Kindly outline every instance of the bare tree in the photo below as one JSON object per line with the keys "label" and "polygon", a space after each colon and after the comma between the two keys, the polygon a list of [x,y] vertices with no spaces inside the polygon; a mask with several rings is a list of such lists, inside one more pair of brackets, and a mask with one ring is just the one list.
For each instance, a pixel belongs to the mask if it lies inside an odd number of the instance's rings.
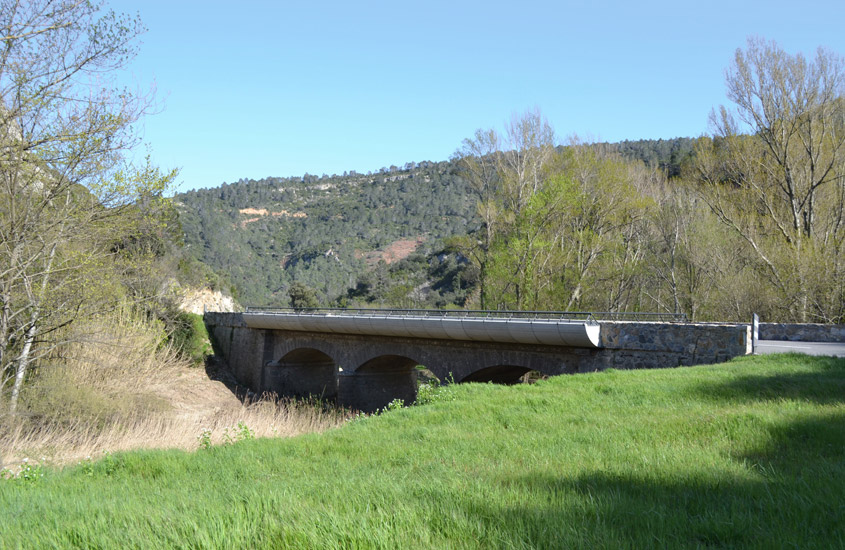
{"label": "bare tree", "polygon": [[727,73],[728,98],[736,105],[732,111],[724,106],[710,116],[716,133],[714,140],[702,140],[697,156],[699,179],[706,184],[703,196],[719,218],[742,237],[761,263],[768,280],[779,294],[791,316],[806,320],[808,316],[825,317],[828,313],[811,310],[814,302],[812,274],[820,269],[832,251],[840,249],[843,233],[845,158],[845,61],[837,54],[820,48],[812,61],[800,54],[790,55],[773,42],[751,38],[745,50],[738,49],[732,66]]}
{"label": "bare tree", "polygon": [[546,182],[547,170],[555,152],[555,137],[554,130],[537,108],[520,116],[513,115],[506,128],[506,140],[500,160],[499,170],[503,180],[505,197],[509,208],[516,217],[531,198],[539,192]]}
{"label": "bare tree", "polygon": [[736,105],[734,113],[723,107],[711,116],[719,136],[732,139],[745,130],[755,136],[758,148],[754,153],[755,169],[749,171],[744,182],[750,187],[785,240],[791,243],[801,237],[812,237],[817,223],[817,198],[824,188],[842,182],[842,166],[845,159],[845,106],[841,97],[845,89],[845,62],[841,56],[820,48],[814,60],[808,62],[802,54],[790,55],[774,43],[750,38],[746,50],[737,50],[733,66],[727,73],[728,98]]}
{"label": "bare tree", "polygon": [[458,160],[463,170],[463,174],[477,195],[476,211],[483,225],[476,234],[460,239],[453,239],[453,245],[472,260],[479,267],[480,307],[486,309],[487,288],[486,284],[488,271],[487,267],[490,248],[499,226],[502,209],[501,204],[501,180],[498,170],[500,162],[500,138],[495,130],[479,130],[473,138],[464,140],[462,148],[457,151],[454,158]]}
{"label": "bare tree", "polygon": [[[523,211],[543,188],[547,180],[549,167],[555,155],[554,130],[537,109],[518,115],[514,115],[506,126],[504,137],[493,129],[477,131],[473,139],[464,140],[463,148],[456,154],[463,168],[463,173],[478,195],[477,211],[482,223],[481,229],[472,236],[459,240],[459,248],[479,266],[480,307],[522,307],[529,298],[525,282],[534,277],[532,271],[538,268],[538,251],[534,245],[541,234],[539,226],[520,219]],[[489,303],[491,296],[489,282],[493,246],[497,236],[506,231],[511,244],[519,244],[508,255],[507,268],[500,261],[497,267],[509,271],[508,276],[496,278],[505,282],[505,289],[497,289],[495,304]],[[502,299],[502,295],[510,292],[512,286],[516,296],[514,304]]]}
{"label": "bare tree", "polygon": [[131,127],[149,104],[146,99],[114,85],[114,74],[134,55],[136,38],[143,29],[138,21],[106,12],[84,0],[0,0],[0,377],[0,389],[11,387],[9,408],[14,411],[31,364],[48,354],[60,339],[61,330],[89,307],[86,301],[94,291],[111,292],[103,258],[114,251],[110,247],[122,210],[153,189],[148,181],[119,172],[122,153],[137,142]]}

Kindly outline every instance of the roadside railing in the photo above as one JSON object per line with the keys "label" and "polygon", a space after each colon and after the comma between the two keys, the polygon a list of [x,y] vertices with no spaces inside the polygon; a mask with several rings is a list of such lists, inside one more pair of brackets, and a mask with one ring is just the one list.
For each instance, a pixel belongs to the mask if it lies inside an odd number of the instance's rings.
{"label": "roadside railing", "polygon": [[625,321],[644,321],[678,323],[687,322],[686,314],[643,312],[584,312],[538,311],[488,310],[452,310],[430,309],[368,308],[287,308],[250,306],[246,308],[246,313],[254,313],[306,315],[405,317],[476,319],[512,319],[558,321],[578,321],[595,324],[602,320]]}

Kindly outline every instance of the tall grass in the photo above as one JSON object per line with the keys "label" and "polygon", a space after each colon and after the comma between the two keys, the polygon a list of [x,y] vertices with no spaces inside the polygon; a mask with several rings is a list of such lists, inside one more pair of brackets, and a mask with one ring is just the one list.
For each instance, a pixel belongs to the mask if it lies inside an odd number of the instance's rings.
{"label": "tall grass", "polygon": [[845,548],[845,360],[796,356],[743,358],[723,365],[668,370],[616,371],[554,378],[531,385],[505,387],[483,384],[459,385],[449,392],[450,399],[351,422],[340,429],[288,439],[258,439],[194,452],[150,451],[116,454],[89,466],[47,471],[42,479],[0,482],[0,545],[7,547],[204,548]]}
{"label": "tall grass", "polygon": [[160,327],[124,312],[99,322],[76,327],[77,335],[48,360],[42,363],[23,395],[22,412],[16,417],[0,417],[0,468],[20,465],[24,459],[44,459],[54,465],[72,463],[109,452],[149,448],[197,449],[197,435],[210,430],[212,443],[220,443],[226,430],[243,422],[259,437],[282,437],[323,430],[342,424],[346,414],[303,402],[263,400],[243,404],[222,383],[210,381],[204,369],[195,367],[195,358],[187,357],[168,343]]}

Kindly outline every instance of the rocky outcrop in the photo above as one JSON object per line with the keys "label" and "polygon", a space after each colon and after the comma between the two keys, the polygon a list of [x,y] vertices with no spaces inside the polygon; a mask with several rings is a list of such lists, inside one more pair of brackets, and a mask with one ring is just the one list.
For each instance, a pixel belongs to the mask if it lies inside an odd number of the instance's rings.
{"label": "rocky outcrop", "polygon": [[233,298],[225,295],[219,291],[214,291],[207,289],[188,289],[184,291],[184,296],[179,306],[180,310],[191,313],[202,315],[205,311],[228,312],[232,312],[236,311],[240,308]]}

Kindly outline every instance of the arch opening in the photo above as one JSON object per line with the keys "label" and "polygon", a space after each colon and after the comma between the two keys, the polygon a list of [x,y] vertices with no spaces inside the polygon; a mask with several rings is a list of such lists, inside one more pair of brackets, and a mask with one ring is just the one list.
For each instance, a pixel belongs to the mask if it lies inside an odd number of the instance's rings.
{"label": "arch opening", "polygon": [[337,395],[337,378],[338,366],[332,358],[319,350],[311,348],[299,348],[284,355],[280,360],[267,363],[263,368],[262,377],[262,391],[273,393],[286,397],[317,397],[321,399],[334,399]]}
{"label": "arch opening", "polygon": [[383,355],[370,359],[358,367],[355,372],[361,374],[374,373],[403,372],[415,370],[418,363],[417,361],[407,357],[398,355]]}
{"label": "arch opening", "polygon": [[400,399],[406,404],[414,403],[417,392],[417,361],[407,357],[398,355],[383,355],[369,359],[352,371],[341,371],[338,376],[338,404],[366,412],[373,412],[383,408],[396,399]]}
{"label": "arch opening", "polygon": [[533,383],[547,376],[542,373],[525,367],[513,365],[496,365],[475,371],[459,381],[462,383],[469,382],[480,382],[484,383],[488,382],[505,385],[513,385],[521,383]]}

